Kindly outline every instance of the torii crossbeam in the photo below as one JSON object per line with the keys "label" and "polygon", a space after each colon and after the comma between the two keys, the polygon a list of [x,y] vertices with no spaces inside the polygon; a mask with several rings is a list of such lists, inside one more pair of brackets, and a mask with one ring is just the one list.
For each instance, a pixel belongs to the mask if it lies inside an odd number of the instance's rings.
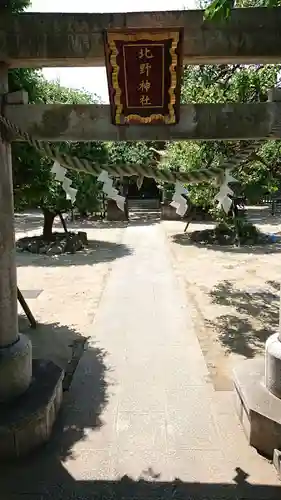
{"label": "torii crossbeam", "polygon": [[246,9],[235,9],[227,22],[203,21],[203,10],[190,10],[176,11],[91,14],[51,13],[27,13],[16,16],[0,16],[0,60],[14,67],[71,66],[104,66],[104,32],[109,29],[152,28],[175,28],[179,27],[184,29],[183,52],[183,62],[187,64],[243,64],[279,63],[281,58],[281,8],[250,8]]}

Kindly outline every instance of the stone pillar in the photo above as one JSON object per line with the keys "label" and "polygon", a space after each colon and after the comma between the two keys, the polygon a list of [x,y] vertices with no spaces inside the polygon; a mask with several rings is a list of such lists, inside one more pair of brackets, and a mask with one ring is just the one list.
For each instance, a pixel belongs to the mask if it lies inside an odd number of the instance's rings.
{"label": "stone pillar", "polygon": [[[265,384],[268,390],[276,396],[281,398],[281,295],[280,295],[279,318],[279,328],[277,333],[275,333],[268,338],[265,347]],[[268,93],[268,102],[281,102],[281,89],[277,88],[272,88]],[[281,294],[281,287],[280,292]]]}
{"label": "stone pillar", "polygon": [[281,398],[281,287],[280,289],[280,294],[279,317],[279,325],[278,332],[273,334],[267,339],[265,347],[265,384],[268,390],[273,394],[279,398]]}
{"label": "stone pillar", "polygon": [[[234,386],[236,398],[238,414],[249,442],[253,446],[259,451],[273,459],[274,451],[281,449],[281,334],[281,299],[280,297],[279,322],[278,332],[274,333],[267,339],[265,347],[265,361],[259,358],[248,360],[235,368],[234,373]],[[273,89],[269,94],[269,101],[273,103],[271,110],[273,125],[277,117],[274,102],[281,101],[281,89]]]}
{"label": "stone pillar", "polygon": [[[0,460],[14,459],[25,455],[50,438],[53,426],[62,401],[64,371],[50,361],[36,360],[32,361],[32,354],[31,343],[27,337],[18,333],[17,292],[14,229],[12,170],[11,148],[7,134],[0,127]],[[3,104],[3,97],[8,91],[8,67],[0,63],[0,100]],[[3,105],[0,112],[4,112]]]}
{"label": "stone pillar", "polygon": [[[21,394],[28,388],[31,380],[32,372],[32,364],[31,345],[29,340],[25,336],[18,334],[17,291],[16,266],[15,257],[14,222],[11,147],[5,136],[5,132],[0,129],[0,402],[3,402]],[[8,67],[4,64],[0,63],[0,98],[3,103],[3,97],[8,91]]]}

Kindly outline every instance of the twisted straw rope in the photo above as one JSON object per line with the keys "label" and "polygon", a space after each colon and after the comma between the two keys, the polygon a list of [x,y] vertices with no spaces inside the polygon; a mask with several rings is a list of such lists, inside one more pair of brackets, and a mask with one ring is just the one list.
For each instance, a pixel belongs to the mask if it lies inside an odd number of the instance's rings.
{"label": "twisted straw rope", "polygon": [[225,169],[232,169],[240,163],[244,161],[267,139],[274,136],[280,131],[281,125],[281,118],[275,123],[267,137],[265,139],[254,141],[243,147],[231,157],[228,160],[221,162],[217,167],[203,168],[186,172],[174,172],[158,168],[152,164],[121,164],[117,165],[103,164],[97,164],[86,159],[82,159],[62,153],[57,149],[52,147],[47,143],[34,139],[27,133],[21,130],[4,116],[0,114],[0,123],[4,126],[7,131],[25,141],[35,148],[42,156],[46,156],[55,161],[67,169],[86,173],[91,175],[98,176],[103,170],[107,171],[109,175],[120,177],[126,176],[149,177],[159,181],[171,183],[179,182],[189,184],[209,181],[214,178],[219,177]]}

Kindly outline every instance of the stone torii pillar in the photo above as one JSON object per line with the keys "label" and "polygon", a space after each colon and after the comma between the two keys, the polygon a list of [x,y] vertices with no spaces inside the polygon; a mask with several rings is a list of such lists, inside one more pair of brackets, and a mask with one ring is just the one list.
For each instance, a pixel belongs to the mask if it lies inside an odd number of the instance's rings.
{"label": "stone torii pillar", "polygon": [[[267,339],[265,349],[265,385],[269,391],[277,397],[281,399],[281,303],[279,309],[279,330],[277,333],[273,334]],[[280,291],[281,294],[281,288]]]}
{"label": "stone torii pillar", "polygon": [[[234,370],[234,385],[236,396],[238,414],[250,444],[259,451],[273,459],[275,450],[281,450],[281,297],[280,295],[279,316],[279,326],[278,331],[272,334],[267,340],[265,346],[265,360],[253,359],[244,362]],[[281,89],[275,88],[269,94],[269,101],[277,103],[281,101]]]}
{"label": "stone torii pillar", "polygon": [[[3,129],[0,133],[0,402],[5,402],[23,393],[30,385],[32,374],[32,353],[31,344],[28,338],[18,333],[17,296],[17,288],[15,254],[14,227],[13,196],[11,151],[11,147],[4,135]],[[8,92],[8,69],[6,65],[0,63],[0,95],[2,102],[2,109],[4,97]]]}
{"label": "stone torii pillar", "polygon": [[[28,452],[49,438],[62,398],[62,385],[63,371],[51,362],[39,361],[32,362],[32,349],[30,339],[18,332],[17,291],[14,227],[13,193],[12,174],[11,146],[4,130],[0,130],[0,459],[15,458]],[[1,112],[3,112],[5,97],[8,93],[8,68],[6,64],[0,62],[0,88]]]}

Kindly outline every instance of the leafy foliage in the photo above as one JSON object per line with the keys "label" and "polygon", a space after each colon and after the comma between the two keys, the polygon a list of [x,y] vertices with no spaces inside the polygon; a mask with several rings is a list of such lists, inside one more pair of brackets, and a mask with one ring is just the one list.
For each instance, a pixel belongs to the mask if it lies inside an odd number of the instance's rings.
{"label": "leafy foliage", "polygon": [[281,0],[237,0],[235,3],[235,0],[214,0],[206,7],[204,15],[205,20],[226,21],[230,18],[233,7],[239,7],[243,8],[248,7],[267,7],[272,8],[281,6]]}
{"label": "leafy foliage", "polygon": [[[157,151],[165,148],[165,143],[157,142],[143,142],[139,141],[137,142],[112,142],[108,143],[108,154],[110,163],[115,164],[143,164],[148,163],[152,161],[158,161],[159,157],[155,151]],[[126,186],[128,187],[129,184],[136,182],[136,177],[131,177],[122,179],[122,185],[118,186],[118,181],[117,186],[121,188],[121,192],[125,188],[124,195],[126,191]]]}
{"label": "leafy foliage", "polygon": [[16,13],[21,12],[27,7],[31,4],[30,0],[1,0],[0,10],[2,9],[4,10],[5,9],[9,12]]}
{"label": "leafy foliage", "polygon": [[[39,207],[47,214],[54,214],[70,208],[70,203],[67,199],[59,183],[55,181],[51,173],[51,163],[49,159],[43,157],[29,145],[25,143],[14,143],[12,148],[15,208],[22,209],[29,207]],[[98,97],[88,93],[63,87],[57,82],[49,82],[45,79],[40,71],[32,69],[15,69],[9,72],[9,88],[11,92],[22,89],[28,92],[30,103],[57,103],[86,104],[99,101]],[[99,193],[97,181],[92,177],[74,172],[68,175],[73,179],[73,184],[78,190],[76,205],[81,212],[93,211],[97,210]],[[64,143],[55,145],[66,152],[87,158],[91,160],[104,162],[107,158],[107,151],[105,145],[97,143],[93,144]],[[20,12],[30,5],[30,0],[3,0],[0,7],[10,12]]]}
{"label": "leafy foliage", "polygon": [[140,141],[134,142],[124,142],[112,142],[108,143],[108,151],[111,164],[112,163],[117,164],[136,163],[140,164],[149,162],[153,160],[159,160],[159,156],[155,154],[155,150],[157,151],[165,148],[165,142],[144,142]]}
{"label": "leafy foliage", "polygon": [[[15,204],[16,209],[23,209],[27,207],[39,207],[44,211],[56,213],[69,209],[71,205],[60,185],[51,174],[51,167],[52,163],[48,158],[44,158],[26,143],[14,143],[12,148]],[[30,102],[84,104],[96,102],[96,97],[84,92],[63,87],[57,82],[47,82],[39,71],[22,69],[11,71],[9,77],[11,90],[22,88],[29,92]],[[100,192],[97,181],[93,176],[72,172],[67,174],[73,181],[73,187],[78,189],[76,204],[81,213],[93,212],[98,209]],[[65,143],[56,143],[56,147],[62,151],[70,154],[86,158],[95,162],[104,163],[107,159],[107,149],[104,143]]]}
{"label": "leafy foliage", "polygon": [[[193,242],[199,244],[232,245],[234,244],[245,245],[260,245],[272,243],[270,236],[262,233],[252,224],[246,221],[242,218],[236,218],[236,226],[235,228],[233,220],[225,221],[215,226],[214,228],[195,231],[189,233],[188,238]],[[237,241],[237,230],[238,228],[239,241]]]}
{"label": "leafy foliage", "polygon": [[[275,85],[279,67],[271,65],[265,66],[245,66],[222,65],[218,66],[203,66],[185,67],[182,90],[182,102],[204,103],[229,102],[264,102],[267,98],[267,91]],[[166,150],[168,154],[164,163],[167,168],[174,168],[187,171],[202,168],[207,168],[216,166],[235,152],[243,143],[242,141],[222,142],[224,141],[204,142],[188,141],[190,142],[170,143]],[[278,163],[280,145],[277,143],[268,141],[261,147],[259,151],[247,165],[239,166],[234,173],[241,183],[240,191],[242,188],[251,201],[258,201],[264,193],[277,188],[280,182],[280,177]],[[219,188],[211,183],[188,186],[190,202],[203,208],[212,208],[214,195]],[[273,169],[268,168],[269,161],[275,165]],[[238,186],[236,186],[237,195],[241,194]]]}

